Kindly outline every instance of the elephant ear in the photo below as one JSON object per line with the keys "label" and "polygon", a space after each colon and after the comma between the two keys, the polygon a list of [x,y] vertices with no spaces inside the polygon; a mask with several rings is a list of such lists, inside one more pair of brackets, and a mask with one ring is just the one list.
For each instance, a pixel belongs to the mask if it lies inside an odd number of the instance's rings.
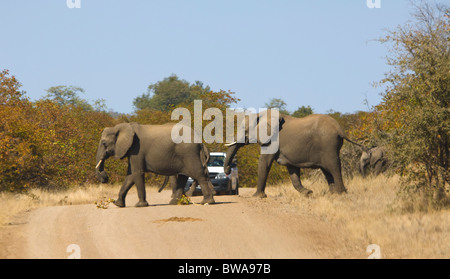
{"label": "elephant ear", "polygon": [[115,146],[115,157],[119,159],[123,158],[131,147],[133,142],[133,140],[135,133],[133,129],[129,123],[123,123],[115,126],[115,127],[117,131],[117,138]]}

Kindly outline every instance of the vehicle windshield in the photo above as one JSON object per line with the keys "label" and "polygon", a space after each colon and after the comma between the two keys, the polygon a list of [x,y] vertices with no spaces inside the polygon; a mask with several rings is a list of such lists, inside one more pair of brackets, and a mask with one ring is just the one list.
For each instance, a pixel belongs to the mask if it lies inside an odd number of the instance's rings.
{"label": "vehicle windshield", "polygon": [[210,167],[224,166],[225,156],[219,155],[211,155],[209,161],[207,165]]}

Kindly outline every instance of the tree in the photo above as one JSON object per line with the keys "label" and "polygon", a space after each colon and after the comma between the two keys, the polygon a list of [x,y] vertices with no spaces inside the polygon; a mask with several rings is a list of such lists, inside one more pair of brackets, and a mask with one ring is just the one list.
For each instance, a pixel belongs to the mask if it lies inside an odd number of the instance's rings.
{"label": "tree", "polygon": [[54,86],[47,89],[47,94],[43,99],[48,99],[53,101],[62,106],[67,105],[71,105],[80,107],[86,110],[93,110],[92,106],[85,100],[79,97],[79,94],[86,92],[82,88],[74,86],[67,86],[61,85],[59,86]]}
{"label": "tree", "polygon": [[449,107],[450,95],[450,46],[448,42],[450,37],[447,6],[423,3],[415,7],[416,11],[413,15],[413,22],[399,27],[380,40],[383,43],[392,43],[391,56],[387,58],[387,63],[393,68],[379,84],[387,85],[382,101],[375,109],[378,116],[377,127],[385,127],[378,134],[380,139],[384,141],[391,151],[393,157],[399,165],[401,174],[405,177],[407,184],[433,198],[433,204],[442,204],[445,199],[445,188],[449,183],[449,171],[450,111]]}
{"label": "tree", "polygon": [[46,100],[50,100],[56,103],[61,106],[71,106],[78,107],[86,111],[92,111],[105,112],[107,111],[107,107],[105,103],[105,99],[98,99],[93,101],[93,104],[90,104],[88,100],[82,98],[80,95],[85,93],[85,90],[83,88],[75,86],[67,86],[62,85],[58,86],[54,86],[47,89],[47,95],[42,99]]}
{"label": "tree", "polygon": [[133,102],[134,107],[138,110],[145,109],[152,109],[166,112],[181,104],[191,103],[194,99],[198,98],[199,94],[211,91],[209,86],[205,87],[201,81],[197,81],[191,85],[185,80],[180,80],[177,75],[172,75],[164,79],[148,86],[148,91],[140,96],[136,97]]}
{"label": "tree", "polygon": [[[27,191],[30,187],[64,188],[77,183],[95,182],[95,154],[100,134],[104,127],[113,126],[116,122],[110,115],[104,112],[94,111],[89,107],[85,106],[88,102],[78,97],[76,93],[82,90],[64,86],[50,88],[47,98],[32,102],[27,99],[24,91],[20,91],[21,85],[14,76],[9,76],[8,70],[3,70],[0,74],[0,125],[0,191]],[[114,161],[109,167],[113,169],[120,169],[122,174],[126,167],[122,162]],[[118,177],[112,177],[113,181],[118,181]]]}
{"label": "tree", "polygon": [[38,171],[39,166],[36,155],[37,147],[36,142],[37,138],[33,135],[35,130],[32,124],[33,116],[32,103],[24,96],[25,92],[20,90],[21,85],[14,76],[9,76],[9,70],[4,70],[0,72],[0,172],[0,191],[5,190],[12,191],[28,188],[33,177],[33,173]]}
{"label": "tree", "polygon": [[278,108],[279,112],[286,115],[290,115],[289,111],[287,111],[287,104],[280,98],[273,98],[271,99],[270,99],[269,103],[265,103],[265,107],[269,109],[274,108]]}
{"label": "tree", "polygon": [[300,118],[313,114],[313,109],[308,105],[307,107],[303,106],[299,107],[297,110],[292,113],[292,116]]}
{"label": "tree", "polygon": [[9,76],[9,70],[4,69],[0,73],[0,105],[10,105],[10,104],[23,101],[25,98],[25,92],[19,90],[22,85],[17,80],[14,76]]}

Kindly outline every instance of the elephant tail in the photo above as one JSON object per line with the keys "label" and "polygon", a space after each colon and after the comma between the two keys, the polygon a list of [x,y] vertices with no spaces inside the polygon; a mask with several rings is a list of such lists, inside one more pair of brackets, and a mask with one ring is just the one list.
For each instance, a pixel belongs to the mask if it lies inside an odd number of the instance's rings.
{"label": "elephant tail", "polygon": [[351,143],[360,147],[363,151],[367,152],[369,149],[366,147],[358,143],[351,140],[347,137],[345,135],[341,135],[343,139],[344,139]]}
{"label": "elephant tail", "polygon": [[200,157],[202,165],[204,169],[205,175],[209,176],[209,172],[207,166],[208,163],[210,158],[210,154],[208,148],[203,144],[202,143],[202,148],[200,152]]}
{"label": "elephant tail", "polygon": [[168,182],[169,178],[169,176],[166,176],[162,185],[159,189],[158,192],[161,192],[166,186]]}

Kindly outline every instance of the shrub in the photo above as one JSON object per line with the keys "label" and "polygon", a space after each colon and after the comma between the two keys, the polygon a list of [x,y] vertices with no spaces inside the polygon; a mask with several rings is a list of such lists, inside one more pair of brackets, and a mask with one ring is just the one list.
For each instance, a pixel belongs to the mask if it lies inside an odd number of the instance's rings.
{"label": "shrub", "polygon": [[[85,106],[80,106],[69,104],[62,104],[49,99],[32,102],[25,97],[25,92],[19,90],[21,85],[14,76],[9,76],[8,70],[3,70],[0,74],[0,117],[2,121],[0,125],[0,191],[24,191],[34,186],[50,188],[63,188],[69,185],[95,181],[95,156],[99,138],[104,127],[115,125],[115,120],[106,113],[85,109]],[[124,173],[123,162],[115,162],[110,164],[115,173]],[[119,177],[112,175],[112,181],[117,181]]]}
{"label": "shrub", "polygon": [[432,197],[434,205],[442,206],[444,201],[448,201],[445,196],[445,189],[449,184],[450,177],[449,173],[450,111],[449,107],[450,95],[450,46],[448,42],[450,38],[448,15],[449,11],[448,7],[437,5],[423,4],[417,7],[414,16],[414,23],[399,27],[379,41],[392,44],[391,55],[388,59],[388,64],[394,68],[380,83],[388,86],[381,103],[375,108],[379,118],[379,126],[384,127],[384,131],[379,131],[379,138],[384,141],[391,151],[400,171],[404,178],[405,188],[404,193],[411,195],[413,189],[427,196]]}

